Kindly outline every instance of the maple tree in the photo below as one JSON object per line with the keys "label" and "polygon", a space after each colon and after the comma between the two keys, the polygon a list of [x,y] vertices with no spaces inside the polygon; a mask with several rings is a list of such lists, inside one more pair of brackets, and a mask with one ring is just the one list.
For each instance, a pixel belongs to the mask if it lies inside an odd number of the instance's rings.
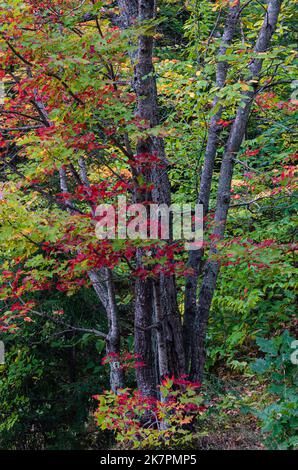
{"label": "maple tree", "polygon": [[[205,370],[224,358],[232,369],[239,367],[239,349],[255,339],[256,333],[279,332],[279,322],[292,329],[295,252],[293,202],[295,195],[296,156],[294,131],[297,100],[291,96],[296,55],[289,32],[294,8],[292,1],[176,1],[132,0],[75,2],[71,0],[16,0],[0,6],[1,78],[6,93],[0,108],[0,212],[1,220],[0,243],[0,338],[17,338],[21,331],[34,331],[42,336],[55,329],[52,334],[73,339],[77,336],[96,342],[98,353],[106,355],[101,370],[109,368],[109,389],[99,396],[101,406],[96,414],[101,427],[127,433],[124,444],[130,440],[135,447],[144,438],[149,446],[185,444],[194,439],[184,428],[206,411],[194,384],[203,382]],[[94,228],[101,218],[95,210],[100,203],[116,206],[120,196],[126,196],[127,204],[144,204],[198,203],[203,205],[205,241],[199,250],[186,251],[181,240],[99,239]],[[76,302],[72,313],[63,305],[79,296],[84,314],[84,292],[92,296],[92,321],[85,322],[82,313],[76,315]],[[170,43],[174,34],[166,31],[173,23],[163,17],[171,14],[179,19],[176,32],[182,44]],[[153,414],[145,427],[141,421],[149,408]],[[136,381],[137,390],[130,392],[130,385]],[[183,444],[176,435],[180,426]],[[272,322],[272,331],[264,326]],[[114,224],[120,225],[118,214]]]}

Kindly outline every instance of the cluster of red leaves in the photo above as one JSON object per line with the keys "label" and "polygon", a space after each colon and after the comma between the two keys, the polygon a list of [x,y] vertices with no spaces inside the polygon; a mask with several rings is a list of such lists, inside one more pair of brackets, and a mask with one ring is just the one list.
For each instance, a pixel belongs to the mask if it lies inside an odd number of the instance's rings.
{"label": "cluster of red leaves", "polygon": [[131,183],[122,179],[115,182],[103,181],[96,184],[92,184],[88,186],[84,185],[78,185],[73,193],[65,192],[57,193],[56,197],[65,202],[70,200],[91,203],[94,207],[101,202],[111,200],[116,197],[122,194],[127,194],[127,190],[131,189]]}
{"label": "cluster of red leaves", "polygon": [[253,156],[255,156],[259,154],[261,150],[262,149],[258,148],[253,150],[250,149],[246,150],[244,154],[244,156],[248,157]]}
{"label": "cluster of red leaves", "polygon": [[117,365],[115,366],[123,370],[134,369],[142,367],[144,367],[145,363],[142,360],[141,356],[137,354],[123,351],[121,354],[117,353],[110,353],[103,357],[102,360],[102,365]]}
{"label": "cluster of red leaves", "polygon": [[95,184],[88,186],[82,185],[78,186],[75,192],[74,197],[81,201],[89,201],[97,204],[101,200],[105,200],[116,197],[122,194],[126,194],[127,190],[131,187],[130,183],[122,180],[111,185],[108,181],[103,181],[95,185]]}
{"label": "cluster of red leaves", "polygon": [[25,270],[23,269],[17,269],[16,272],[6,270],[2,271],[1,276],[3,281],[0,290],[0,296],[6,300],[18,300],[21,295],[26,291],[34,292],[49,289],[52,285],[48,282],[41,281],[36,279]]}
{"label": "cluster of red leaves", "polygon": [[[219,257],[222,266],[236,266],[242,264],[247,264],[248,268],[253,268],[257,270],[267,269],[271,269],[273,265],[281,263],[279,258],[267,262],[269,263],[260,262],[259,259],[263,254],[265,249],[269,250],[278,251],[280,254],[287,253],[297,250],[297,244],[289,243],[282,244],[273,239],[265,239],[261,242],[257,242],[251,239],[243,240],[239,237],[235,237],[228,242],[225,242],[223,246],[231,251],[225,251],[223,255]],[[232,252],[233,247],[237,248],[235,252]],[[239,253],[239,247],[244,249]]]}
{"label": "cluster of red leaves", "polygon": [[[256,102],[257,107],[264,111],[270,109],[276,109],[283,110],[287,112],[292,112],[296,111],[298,107],[298,103],[291,101],[293,100],[281,101],[279,100],[277,95],[273,92],[264,92],[266,93],[259,94],[256,98],[255,102]],[[259,109],[254,110],[257,112],[258,110]]]}
{"label": "cluster of red leaves", "polygon": [[[134,275],[142,279],[153,278],[161,274],[168,276],[178,275],[181,276],[187,276],[193,273],[191,268],[187,267],[186,263],[182,260],[178,260],[177,255],[181,254],[184,249],[181,243],[177,242],[172,244],[166,244],[160,245],[156,243],[146,247],[144,250],[143,266],[138,268],[134,271]],[[152,253],[154,253],[154,257],[152,259]]]}
{"label": "cluster of red leaves", "polygon": [[297,166],[289,165],[283,165],[283,171],[279,174],[281,175],[272,178],[272,183],[275,184],[280,184],[284,186],[286,185],[289,186],[293,183],[293,179],[298,170]]}
{"label": "cluster of red leaves", "polygon": [[143,442],[146,446],[146,440],[149,436],[153,441],[169,443],[179,437],[184,438],[188,433],[186,426],[194,423],[195,419],[206,411],[206,406],[202,404],[203,398],[198,392],[200,384],[189,381],[185,376],[177,378],[165,377],[161,384],[158,396],[144,396],[137,390],[132,390],[128,388],[119,390],[115,393],[106,390],[102,395],[94,395],[94,399],[98,400],[99,404],[95,417],[99,426],[103,429],[114,431],[118,440],[123,441],[136,447],[141,447]]}
{"label": "cluster of red leaves", "polygon": [[134,156],[133,160],[129,160],[128,162],[132,168],[136,168],[138,171],[143,172],[149,169],[154,168],[163,168],[165,167],[165,163],[159,158],[157,154],[151,154],[147,152],[148,153],[140,153]]}
{"label": "cluster of red leaves", "polygon": [[223,127],[227,127],[234,121],[228,120],[219,119],[216,123],[218,126]]}
{"label": "cluster of red leaves", "polygon": [[25,302],[15,302],[9,307],[9,311],[0,317],[0,331],[4,332],[7,331],[15,332],[18,328],[16,321],[21,319],[22,321],[29,322],[33,322],[32,318],[27,314],[31,312],[35,305],[35,302],[31,301]]}

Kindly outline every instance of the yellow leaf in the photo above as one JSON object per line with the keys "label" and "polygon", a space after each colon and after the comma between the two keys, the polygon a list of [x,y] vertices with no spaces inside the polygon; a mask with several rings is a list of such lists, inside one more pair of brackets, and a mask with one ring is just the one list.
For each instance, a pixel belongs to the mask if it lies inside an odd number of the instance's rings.
{"label": "yellow leaf", "polygon": [[188,416],[187,418],[187,416],[183,418],[180,422],[181,425],[186,424],[188,424],[192,422],[193,418],[194,417]]}
{"label": "yellow leaf", "polygon": [[243,82],[241,84],[241,89],[244,91],[248,91],[250,89],[249,85]]}

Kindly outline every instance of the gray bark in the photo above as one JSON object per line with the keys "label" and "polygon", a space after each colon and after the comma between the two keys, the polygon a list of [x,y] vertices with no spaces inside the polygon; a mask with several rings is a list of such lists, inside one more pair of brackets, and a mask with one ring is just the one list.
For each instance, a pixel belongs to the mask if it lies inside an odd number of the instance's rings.
{"label": "gray bark", "polygon": [[121,28],[126,29],[133,25],[134,23],[138,18],[138,0],[118,0],[118,3],[120,11],[120,18]]}
{"label": "gray bark", "polygon": [[89,187],[90,185],[87,169],[85,161],[83,157],[80,157],[78,160],[78,165],[80,169],[80,176],[82,181],[85,186]]}
{"label": "gray bark", "polygon": [[[241,104],[238,108],[236,116],[230,132],[222,162],[219,180],[213,234],[213,239],[218,240],[222,239],[224,235],[230,201],[231,195],[231,184],[234,166],[234,160],[239,150],[245,134],[250,111],[254,97],[255,91],[251,91],[243,92],[242,97]],[[214,260],[214,256],[217,252],[217,241],[211,243],[209,258],[206,264],[205,271],[199,296],[197,312],[195,322],[195,338],[191,361],[191,377],[195,380],[201,380],[203,375],[206,353],[205,343],[208,319],[219,270],[219,262]],[[282,0],[270,0],[267,11],[254,48],[254,53],[264,52],[268,50],[272,36],[275,30],[282,2]],[[249,66],[248,80],[258,80],[260,76],[263,60],[257,58],[253,58]]]}
{"label": "gray bark", "polygon": [[[196,314],[197,305],[196,300],[197,293],[198,279],[202,269],[202,260],[204,252],[203,248],[195,251],[190,251],[188,264],[193,270],[193,274],[187,277],[186,282],[183,332],[184,338],[184,346],[186,358],[186,365],[189,365],[192,343],[194,339],[193,334],[193,326]],[[200,182],[200,188],[197,203],[203,205],[203,213],[205,217],[208,213],[212,179],[215,159],[217,151],[218,141],[218,135],[221,127],[217,124],[222,115],[223,108],[219,103],[219,97],[215,96],[212,106],[213,110],[218,109],[211,118],[204,158],[204,162]],[[239,17],[240,4],[238,4],[229,9],[225,23],[220,45],[218,52],[218,59],[225,55],[227,49],[231,44],[235,34]],[[216,86],[220,89],[225,86],[228,69],[228,64],[224,61],[218,60],[216,74]]]}
{"label": "gray bark", "polygon": [[[166,358],[158,358],[168,365],[162,368],[162,373],[179,375],[184,372],[184,357],[181,321],[176,298],[176,289],[174,277],[158,276],[158,290],[162,300],[159,307],[161,322],[161,333],[157,336],[158,351],[165,350]],[[142,393],[151,393],[156,385],[154,380],[153,339],[153,332],[152,325],[154,320],[152,299],[153,295],[152,282],[136,278],[135,289],[135,336],[136,353],[142,357],[146,366],[137,371],[138,386]],[[159,124],[155,71],[152,60],[154,41],[153,32],[147,35],[141,35],[138,40],[137,53],[133,55],[132,60],[134,67],[134,87],[137,97],[137,106],[136,113],[139,118],[147,121],[152,128]],[[143,176],[148,184],[153,182],[154,188],[151,194],[136,195],[138,202],[147,201],[170,204],[171,194],[169,179],[166,171],[157,167],[149,171]],[[140,24],[155,19],[155,0],[139,0],[138,2],[126,0],[119,0],[118,4],[123,17],[122,24],[124,28],[133,24],[133,19],[137,17]],[[167,164],[165,156],[163,139],[150,137],[145,139],[140,139],[137,145],[137,153],[156,153],[163,162]]]}
{"label": "gray bark", "polygon": [[[120,333],[117,308],[115,295],[114,284],[112,276],[110,269],[106,268],[105,270],[108,300],[108,304],[106,308],[107,312],[109,327],[108,334],[106,340],[106,348],[107,354],[116,354],[119,358],[120,348]],[[110,362],[110,384],[111,388],[115,393],[120,388],[124,387],[124,377],[123,370],[118,359]]]}

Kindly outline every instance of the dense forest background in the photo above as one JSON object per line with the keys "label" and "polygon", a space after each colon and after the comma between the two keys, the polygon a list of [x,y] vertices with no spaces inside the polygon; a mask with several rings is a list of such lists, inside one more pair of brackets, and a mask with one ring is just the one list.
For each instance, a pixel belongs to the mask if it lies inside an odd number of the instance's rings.
{"label": "dense forest background", "polygon": [[[108,448],[297,449],[297,321],[295,300],[296,242],[296,185],[298,81],[297,72],[297,6],[293,0],[194,0],[132,1],[15,0],[0,2],[1,85],[0,122],[0,338],[5,347],[5,362],[0,367],[0,449],[104,449]],[[99,240],[95,236],[96,206],[100,203],[115,204],[116,197],[125,195],[132,203],[201,203],[204,207],[204,245],[197,251],[188,251],[177,241]]]}

